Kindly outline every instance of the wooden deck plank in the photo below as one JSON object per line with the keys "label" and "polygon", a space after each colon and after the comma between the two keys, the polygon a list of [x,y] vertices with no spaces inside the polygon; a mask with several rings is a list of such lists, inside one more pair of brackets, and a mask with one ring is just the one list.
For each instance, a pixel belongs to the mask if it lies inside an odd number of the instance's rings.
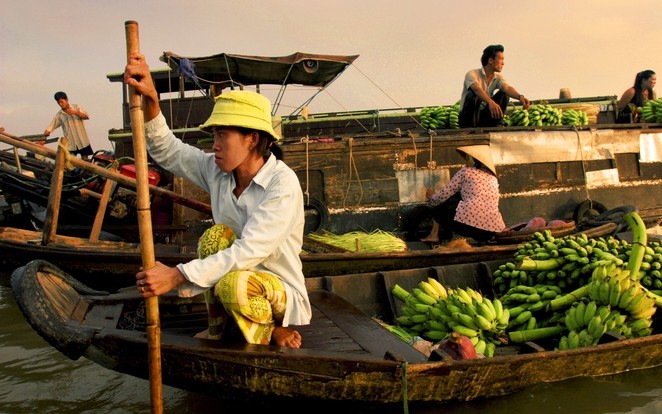
{"label": "wooden deck plank", "polygon": [[388,355],[411,362],[420,362],[425,361],[427,357],[384,328],[377,322],[359,310],[340,296],[321,290],[308,292],[312,305],[320,311],[365,350],[371,354],[382,358]]}

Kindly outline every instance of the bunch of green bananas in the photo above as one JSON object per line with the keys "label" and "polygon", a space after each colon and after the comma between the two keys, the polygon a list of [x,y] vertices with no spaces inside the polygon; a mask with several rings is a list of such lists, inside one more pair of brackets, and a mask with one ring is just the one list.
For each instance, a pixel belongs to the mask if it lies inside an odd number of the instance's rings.
{"label": "bunch of green bananas", "polygon": [[588,238],[584,233],[555,238],[549,229],[533,234],[529,242],[519,245],[513,261],[505,263],[493,272],[495,291],[502,295],[509,289],[520,284],[531,286],[535,284],[553,284],[565,291],[587,283],[594,268],[597,256],[593,254],[595,248],[598,244],[598,240]]}
{"label": "bunch of green bananas", "polygon": [[425,128],[434,130],[439,129],[443,129],[448,128],[449,111],[447,107],[443,106],[439,106],[435,107],[425,107],[421,109],[420,113],[420,117],[421,125]]}
{"label": "bunch of green bananas", "polygon": [[420,110],[420,120],[421,124],[424,128],[433,130],[450,128],[455,129],[459,128],[459,100],[456,104],[446,107],[447,106],[425,107]]}
{"label": "bunch of green bananas", "polygon": [[578,125],[576,126],[584,125],[588,125],[588,114],[582,110],[576,109],[567,109],[562,112],[561,120],[561,124],[571,126]]}
{"label": "bunch of green bananas", "polygon": [[636,108],[643,122],[654,123],[662,123],[662,97],[655,99],[646,101],[643,107]]}
{"label": "bunch of green bananas", "polygon": [[561,125],[562,111],[561,109],[555,108],[548,104],[538,104],[528,107],[529,115],[530,125],[537,126],[552,126]]}
{"label": "bunch of green bananas", "polygon": [[639,273],[639,277],[643,286],[654,291],[656,294],[662,294],[662,241],[651,241],[646,248],[646,253],[644,254]]}
{"label": "bunch of green bananas", "polygon": [[522,108],[514,108],[511,113],[504,117],[504,122],[506,126],[529,126],[529,112]]}
{"label": "bunch of green bananas", "polygon": [[547,309],[550,301],[563,293],[558,286],[546,284],[538,284],[533,286],[522,285],[518,285],[508,290],[504,295],[499,298],[508,309],[510,313],[510,321],[508,327],[508,331],[528,330],[553,325],[559,323],[563,318],[563,314],[559,313],[549,315]]}
{"label": "bunch of green bananas", "polygon": [[459,123],[460,101],[457,101],[457,102],[449,107],[449,112],[448,127],[452,129],[456,129],[460,128]]}
{"label": "bunch of green bananas", "polygon": [[639,337],[651,335],[652,318],[634,318],[607,304],[600,305],[598,300],[582,301],[568,309],[565,318],[565,324],[568,330],[568,334],[560,338],[559,349],[573,349],[597,344],[603,335],[608,331],[626,338]]}
{"label": "bunch of green bananas", "polygon": [[639,281],[635,280],[630,277],[630,271],[612,264],[608,266],[600,266],[595,269],[592,280],[589,284],[589,298],[598,303],[620,309],[630,315],[632,319],[650,319],[657,309],[655,299],[646,291],[642,287]]}
{"label": "bunch of green bananas", "polygon": [[490,299],[485,297],[479,292],[469,287],[461,288],[447,289],[434,278],[428,278],[428,280],[419,282],[419,285],[410,292],[396,284],[392,290],[393,295],[403,301],[404,305],[401,309],[402,315],[396,318],[396,323],[408,331],[435,342],[440,342],[450,336],[452,332],[456,332],[470,339],[477,352],[489,357],[493,356],[497,345],[503,342],[502,336],[509,321],[509,313],[499,299]]}

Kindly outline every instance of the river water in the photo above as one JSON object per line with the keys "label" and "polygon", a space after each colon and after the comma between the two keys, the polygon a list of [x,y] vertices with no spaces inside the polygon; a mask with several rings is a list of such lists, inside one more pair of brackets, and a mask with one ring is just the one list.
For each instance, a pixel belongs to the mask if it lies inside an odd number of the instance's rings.
{"label": "river water", "polygon": [[[84,359],[73,361],[58,352],[32,330],[17,307],[7,282],[0,285],[0,390],[0,413],[72,413],[109,414],[150,412],[149,382],[106,369]],[[617,376],[594,379],[576,379],[554,384],[541,385],[504,397],[471,402],[420,407],[409,405],[408,413],[470,414],[555,413],[611,414],[620,413],[662,413],[662,367]],[[270,412],[276,409],[291,413],[328,412],[330,405],[315,406],[300,404],[257,406],[249,401],[240,405],[208,396],[164,386],[163,393],[164,413],[235,413],[241,410],[252,412]],[[346,413],[403,413],[405,406],[375,407],[345,407],[341,410]]]}

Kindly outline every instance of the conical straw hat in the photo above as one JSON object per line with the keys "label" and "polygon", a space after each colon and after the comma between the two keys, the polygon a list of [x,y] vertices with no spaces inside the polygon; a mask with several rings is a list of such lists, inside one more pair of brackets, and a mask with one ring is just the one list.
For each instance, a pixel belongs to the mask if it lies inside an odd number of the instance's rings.
{"label": "conical straw hat", "polygon": [[462,155],[467,154],[471,156],[482,164],[496,175],[497,175],[495,166],[492,157],[491,150],[489,145],[474,145],[470,146],[457,147],[457,151]]}

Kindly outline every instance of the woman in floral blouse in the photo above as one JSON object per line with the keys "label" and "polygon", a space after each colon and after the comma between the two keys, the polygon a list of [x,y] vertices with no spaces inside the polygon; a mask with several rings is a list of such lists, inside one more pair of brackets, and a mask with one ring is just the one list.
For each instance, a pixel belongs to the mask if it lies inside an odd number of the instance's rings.
{"label": "woman in floral blouse", "polygon": [[489,145],[474,145],[472,146],[457,147],[457,151],[467,159],[467,166],[458,171],[446,185],[436,192],[432,189],[427,189],[426,194],[432,213],[434,224],[432,231],[423,241],[444,243],[460,236],[469,237],[481,243],[487,242],[506,227],[499,209],[499,186],[496,174],[496,170],[491,155]]}

